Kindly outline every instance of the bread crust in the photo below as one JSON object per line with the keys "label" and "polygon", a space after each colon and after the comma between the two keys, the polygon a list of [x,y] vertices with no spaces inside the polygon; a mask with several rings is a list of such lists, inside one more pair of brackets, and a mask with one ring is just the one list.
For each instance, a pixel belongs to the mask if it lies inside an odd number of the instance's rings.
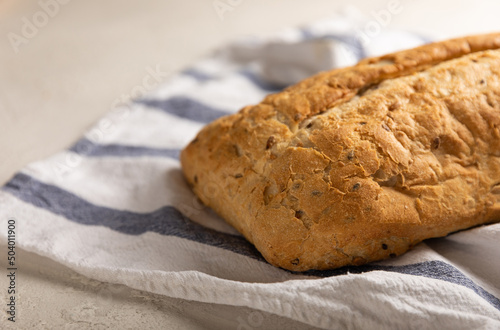
{"label": "bread crust", "polygon": [[207,125],[181,153],[181,163],[185,177],[199,198],[243,234],[271,264],[290,270],[331,269],[347,265],[358,265],[400,255],[424,239],[443,236],[455,231],[500,220],[500,49],[500,34],[489,34],[450,40],[365,60],[352,67],[320,73],[278,93],[267,96],[260,104],[245,107],[235,114],[221,118]]}

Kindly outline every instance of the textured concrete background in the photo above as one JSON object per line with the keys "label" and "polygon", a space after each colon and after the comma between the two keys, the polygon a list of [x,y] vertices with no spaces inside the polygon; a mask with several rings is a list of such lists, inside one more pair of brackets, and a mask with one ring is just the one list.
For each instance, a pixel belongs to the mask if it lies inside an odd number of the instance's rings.
{"label": "textured concrete background", "polygon": [[[38,1],[0,0],[0,156],[0,183],[4,182],[26,163],[49,155],[71,144],[122,96],[141,83],[148,67],[159,67],[164,71],[178,71],[223,43],[239,37],[251,35],[264,36],[288,26],[298,25],[322,18],[345,6],[346,2],[327,0],[251,0],[219,0],[234,5],[234,10],[226,12],[222,21],[214,9],[212,0],[175,1],[171,0],[125,1],[121,0],[60,0],[58,8],[52,7],[54,15],[45,22],[38,14],[43,8]],[[212,329],[248,329],[253,313],[251,309],[198,303],[163,297],[87,279],[49,260],[23,252],[19,257],[21,266],[18,328],[74,329],[91,327],[95,329],[119,328]],[[401,0],[402,12],[391,19],[390,28],[400,28],[443,38],[475,33],[500,31],[500,1],[432,0]],[[304,325],[262,312],[263,318],[257,329],[301,329]],[[369,17],[376,11],[387,7],[388,0],[349,0],[350,5]],[[0,299],[5,300],[6,279],[0,279]],[[26,22],[41,19],[39,28],[29,29]],[[12,33],[25,38],[12,41]],[[0,327],[8,326],[2,317]],[[53,0],[40,0],[45,4]]]}

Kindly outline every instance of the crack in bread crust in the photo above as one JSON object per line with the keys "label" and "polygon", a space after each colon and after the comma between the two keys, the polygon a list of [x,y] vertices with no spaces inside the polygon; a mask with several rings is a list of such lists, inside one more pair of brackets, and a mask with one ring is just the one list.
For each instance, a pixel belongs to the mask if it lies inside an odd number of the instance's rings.
{"label": "crack in bread crust", "polygon": [[258,105],[246,107],[236,114],[221,118],[206,126],[181,154],[182,167],[186,178],[202,201],[213,209],[251,241],[270,263],[291,270],[330,269],[346,265],[357,265],[402,254],[423,239],[442,236],[461,229],[500,220],[500,201],[496,186],[500,181],[500,50],[500,33],[445,41],[362,61],[356,66],[318,74],[277,94],[269,95]]}

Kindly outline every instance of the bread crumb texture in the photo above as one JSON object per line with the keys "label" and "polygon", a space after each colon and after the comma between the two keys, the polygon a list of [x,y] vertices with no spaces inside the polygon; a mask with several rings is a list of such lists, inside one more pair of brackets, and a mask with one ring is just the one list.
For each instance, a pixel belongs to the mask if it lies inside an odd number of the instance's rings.
{"label": "bread crumb texture", "polygon": [[355,66],[321,73],[264,99],[260,104],[246,107],[235,114],[221,118],[206,126],[180,155],[185,177],[201,200],[242,233],[272,265],[291,270],[331,269],[347,265],[358,265],[400,255],[424,239],[443,236],[452,232],[500,220],[500,49],[500,33],[444,41],[376,58],[365,59]]}

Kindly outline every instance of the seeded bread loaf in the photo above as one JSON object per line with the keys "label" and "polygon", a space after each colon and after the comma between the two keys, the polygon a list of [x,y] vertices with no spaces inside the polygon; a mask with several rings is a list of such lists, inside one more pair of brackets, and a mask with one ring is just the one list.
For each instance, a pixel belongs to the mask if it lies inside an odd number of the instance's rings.
{"label": "seeded bread loaf", "polygon": [[445,41],[362,61],[355,66],[317,74],[279,93],[267,96],[260,104],[246,107],[235,114],[221,118],[206,126],[181,153],[182,167],[186,178],[199,198],[243,234],[271,264],[290,270],[331,269],[346,265],[358,265],[400,255],[424,239],[443,236],[452,232],[500,220],[500,49],[500,34],[488,34]]}

